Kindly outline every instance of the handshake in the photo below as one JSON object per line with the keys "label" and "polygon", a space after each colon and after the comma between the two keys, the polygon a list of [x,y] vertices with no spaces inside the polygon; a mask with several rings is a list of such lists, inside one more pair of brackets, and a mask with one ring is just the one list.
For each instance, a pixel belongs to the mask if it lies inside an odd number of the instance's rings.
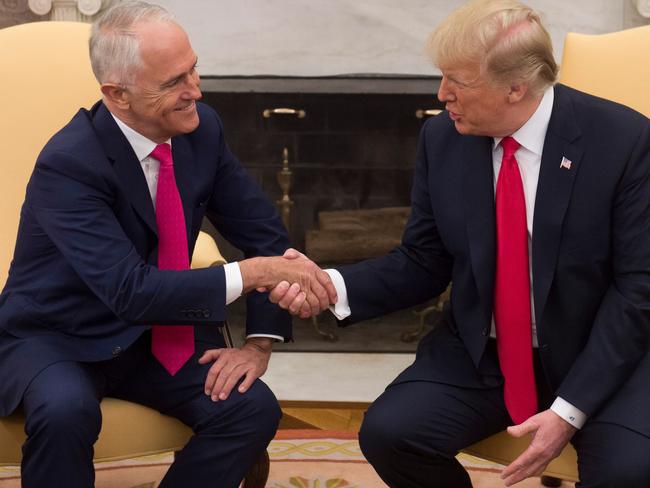
{"label": "handshake", "polygon": [[269,300],[294,315],[307,318],[317,315],[337,302],[337,292],[329,275],[303,254],[291,248],[285,252],[283,256],[250,258],[239,262],[243,285],[243,292],[247,293],[255,289],[261,292],[270,291]]}

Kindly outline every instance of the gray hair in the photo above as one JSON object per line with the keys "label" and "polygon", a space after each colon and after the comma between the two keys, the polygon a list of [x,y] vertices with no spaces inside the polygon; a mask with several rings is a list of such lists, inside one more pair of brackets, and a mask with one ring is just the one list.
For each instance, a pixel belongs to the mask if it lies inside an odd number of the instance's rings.
{"label": "gray hair", "polygon": [[155,22],[175,22],[173,15],[160,6],[141,1],[128,1],[118,4],[109,9],[104,13],[93,23],[89,43],[89,50],[91,63],[94,74],[99,83],[111,82],[121,84],[129,84],[133,83],[136,73],[143,66],[139,48],[139,39],[134,27],[140,22],[146,21]]}

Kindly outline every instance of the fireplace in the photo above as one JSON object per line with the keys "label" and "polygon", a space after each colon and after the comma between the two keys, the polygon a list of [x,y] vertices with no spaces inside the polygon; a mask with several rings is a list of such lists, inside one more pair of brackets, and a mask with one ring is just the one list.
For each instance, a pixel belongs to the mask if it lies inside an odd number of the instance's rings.
{"label": "fireplace", "polygon": [[[227,142],[234,153],[272,201],[280,201],[284,193],[277,179],[285,158],[291,175],[287,199],[292,200],[287,225],[293,245],[300,250],[312,250],[320,264],[334,265],[380,254],[397,243],[408,212],[412,174],[418,136],[428,110],[443,108],[435,96],[439,79],[417,77],[392,78],[372,77],[294,78],[211,78],[203,81],[204,101],[216,109],[223,120]],[[388,320],[404,322],[404,327],[391,333],[399,344],[388,346],[388,350],[412,350],[414,345],[399,340],[401,333],[416,326],[419,319],[409,310]],[[351,252],[331,248],[337,241],[331,237],[342,221],[348,242],[362,243]],[[238,259],[242,256],[217,235],[220,247],[228,260]],[[373,219],[384,219],[396,228],[386,232],[372,223]],[[355,222],[373,231],[361,238],[354,236]],[[242,300],[238,300],[229,315],[243,313]],[[351,347],[342,336],[335,348],[341,350]],[[334,327],[331,318],[323,316],[323,327]],[[206,223],[204,229],[214,235],[215,231]],[[279,108],[288,110],[272,113]],[[320,229],[325,221],[327,229]]]}
{"label": "fireplace", "polygon": [[[297,248],[304,249],[306,232],[317,225],[319,211],[369,209],[409,205],[410,187],[418,134],[424,118],[416,118],[416,110],[441,108],[435,96],[438,81],[433,78],[346,78],[257,78],[225,79],[213,78],[203,81],[204,101],[215,108],[223,120],[227,141],[234,154],[257,181],[272,201],[280,200],[282,192],[277,180],[277,172],[282,169],[282,150],[287,147],[291,181],[289,196],[293,202],[289,226],[292,241]],[[305,111],[303,118],[290,114],[275,114],[265,118],[262,111],[275,108],[287,108]]]}

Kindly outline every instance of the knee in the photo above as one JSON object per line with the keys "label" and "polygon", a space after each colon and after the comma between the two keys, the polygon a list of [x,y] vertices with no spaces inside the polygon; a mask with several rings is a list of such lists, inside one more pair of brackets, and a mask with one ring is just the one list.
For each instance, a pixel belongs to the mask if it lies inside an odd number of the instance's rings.
{"label": "knee", "polygon": [[398,413],[390,402],[384,402],[378,401],[372,405],[366,413],[359,432],[359,442],[361,450],[368,461],[374,465],[380,464],[389,465],[414,456],[419,457],[428,457],[441,456],[445,458],[453,457],[456,453],[453,444],[453,438],[443,426],[434,429],[423,416],[423,412],[417,412],[415,408],[410,414]]}
{"label": "knee", "polygon": [[253,419],[256,426],[256,432],[262,437],[267,438],[269,442],[274,436],[279,424],[282,414],[278,401],[273,393],[266,384],[258,380],[253,385],[244,395],[244,399],[245,405],[242,406],[242,410]]}
{"label": "knee", "polygon": [[647,488],[650,484],[650,466],[647,461],[643,462],[633,456],[619,460],[612,459],[600,464],[588,473],[580,473],[581,482],[586,486],[609,488],[615,487],[628,488]]}
{"label": "knee", "polygon": [[401,444],[405,441],[408,434],[405,429],[398,427],[398,422],[379,405],[372,405],[365,415],[359,433],[359,444],[362,452],[368,461],[374,465],[389,462],[398,452]]}
{"label": "knee", "polygon": [[383,426],[378,423],[375,419],[375,416],[371,414],[371,410],[368,410],[365,414],[358,434],[359,446],[364,456],[371,464],[375,464],[380,458],[384,457],[381,453],[385,446],[384,438],[385,436]]}
{"label": "knee", "polygon": [[41,433],[45,433],[49,436],[61,437],[66,436],[83,436],[94,442],[97,438],[101,429],[101,411],[99,405],[99,401],[94,398],[88,399],[75,399],[55,397],[50,397],[45,400],[27,416],[25,428],[28,437]]}

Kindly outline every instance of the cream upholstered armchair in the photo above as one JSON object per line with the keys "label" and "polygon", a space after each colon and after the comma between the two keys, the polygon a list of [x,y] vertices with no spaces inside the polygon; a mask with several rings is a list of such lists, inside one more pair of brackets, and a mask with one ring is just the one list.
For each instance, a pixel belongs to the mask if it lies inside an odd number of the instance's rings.
{"label": "cream upholstered armchair", "polygon": [[[14,248],[20,210],[27,182],[39,151],[53,134],[69,121],[81,106],[88,108],[101,96],[97,82],[92,73],[88,56],[89,24],[70,22],[39,22],[0,29],[0,65],[4,68],[0,82],[0,145],[2,152],[0,187],[0,284],[4,286]],[[192,434],[191,430],[176,419],[168,417],[146,407],[107,397],[101,404],[103,419],[102,429],[95,447],[95,462],[108,461],[158,453],[180,450]],[[18,412],[9,417],[0,419],[0,465],[19,465],[21,460],[21,447],[25,439],[22,414]],[[213,266],[225,262],[212,238],[202,232],[196,245],[192,262],[193,267]],[[256,486],[248,476],[244,486]]]}
{"label": "cream upholstered armchair", "polygon": [[589,35],[570,33],[566,36],[560,72],[560,82],[582,91],[626,105],[650,117],[650,44],[650,25],[601,35]]}

